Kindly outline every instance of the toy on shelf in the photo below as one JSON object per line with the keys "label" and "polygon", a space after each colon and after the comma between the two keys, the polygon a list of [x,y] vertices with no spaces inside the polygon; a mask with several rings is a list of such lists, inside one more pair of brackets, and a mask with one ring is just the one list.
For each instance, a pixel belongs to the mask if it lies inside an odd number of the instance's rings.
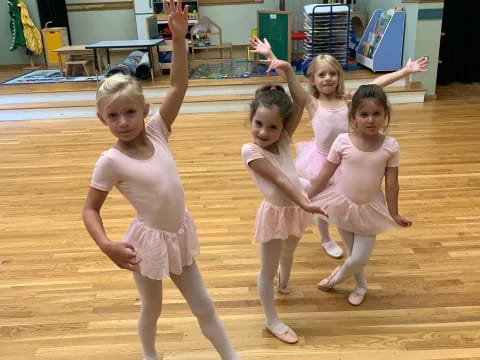
{"label": "toy on shelf", "polygon": [[[230,61],[232,57],[232,44],[223,41],[221,28],[216,23],[206,16],[202,16],[191,29],[191,60],[194,61],[212,62],[223,61]],[[200,52],[204,49],[204,57],[200,57]],[[212,58],[210,55],[210,50],[212,50],[214,55]],[[225,52],[224,50],[228,51],[224,57]]]}

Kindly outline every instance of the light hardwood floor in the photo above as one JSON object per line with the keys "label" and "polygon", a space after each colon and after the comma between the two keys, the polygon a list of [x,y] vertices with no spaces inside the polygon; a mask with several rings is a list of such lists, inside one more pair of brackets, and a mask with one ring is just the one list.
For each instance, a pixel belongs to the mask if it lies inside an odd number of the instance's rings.
{"label": "light hardwood floor", "polygon": [[[327,257],[319,246],[318,233],[313,227],[308,229],[297,250],[291,281],[292,294],[277,296],[277,306],[282,318],[296,330],[300,337],[298,345],[284,345],[266,332],[256,289],[258,262],[257,247],[251,243],[253,222],[261,196],[246,172],[240,158],[240,145],[250,140],[245,113],[182,115],[175,121],[171,144],[185,189],[187,205],[195,218],[201,243],[201,254],[197,260],[218,312],[234,345],[243,359],[427,360],[454,359],[480,359],[480,98],[470,87],[439,88],[439,99],[421,104],[394,105],[390,132],[401,144],[400,191],[400,213],[414,221],[411,228],[380,235],[367,270],[369,292],[364,304],[356,308],[345,302],[353,281],[347,281],[329,294],[316,290],[316,283],[342,261]],[[94,163],[98,157],[114,140],[107,130],[94,118],[84,119],[0,122],[0,360],[102,359],[107,360],[142,359],[136,332],[139,299],[129,272],[118,269],[98,250],[84,229],[80,213]],[[158,324],[157,348],[165,360],[219,359],[202,334],[180,294],[169,280],[164,282],[164,309]],[[105,204],[103,216],[110,238],[120,239],[134,212],[118,192],[113,190]],[[295,136],[295,141],[310,139],[312,132],[306,116]]]}

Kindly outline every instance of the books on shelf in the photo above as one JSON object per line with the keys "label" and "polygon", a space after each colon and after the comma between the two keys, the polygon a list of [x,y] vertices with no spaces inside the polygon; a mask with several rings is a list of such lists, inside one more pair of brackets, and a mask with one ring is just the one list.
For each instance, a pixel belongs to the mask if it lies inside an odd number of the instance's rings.
{"label": "books on shelf", "polygon": [[362,52],[361,50],[362,55],[372,59],[373,53],[380,42],[384,33],[387,28],[392,17],[396,9],[389,9],[383,13],[377,21],[374,26],[374,30],[367,35],[367,41],[362,43]]}
{"label": "books on shelf", "polygon": [[395,71],[401,68],[403,48],[404,31],[405,23],[405,12],[400,9],[391,9],[387,11],[380,9],[375,10],[359,43],[356,48],[356,58],[358,63],[367,67],[374,71]]}

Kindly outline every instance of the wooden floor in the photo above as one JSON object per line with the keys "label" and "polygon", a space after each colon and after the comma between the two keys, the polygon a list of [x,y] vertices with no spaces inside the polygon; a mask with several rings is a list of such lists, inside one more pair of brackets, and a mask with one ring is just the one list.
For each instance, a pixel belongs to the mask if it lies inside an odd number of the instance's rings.
{"label": "wooden floor", "polygon": [[[263,329],[264,321],[257,295],[256,280],[259,265],[257,247],[251,244],[253,221],[261,196],[246,172],[240,158],[240,145],[250,140],[245,113],[181,115],[175,122],[171,144],[185,188],[187,205],[196,220],[202,251],[198,261],[210,293],[232,341],[244,360],[270,359],[401,360],[480,359],[480,93],[478,85],[439,87],[437,100],[419,104],[394,105],[390,134],[401,144],[400,195],[401,214],[413,220],[412,228],[380,235],[367,270],[369,293],[364,304],[356,309],[345,302],[352,280],[329,293],[316,290],[316,283],[342,261],[327,257],[320,248],[317,231],[309,227],[296,253],[291,282],[294,291],[289,295],[277,295],[277,303],[281,318],[297,331],[301,339],[297,345],[282,344]],[[0,360],[45,360],[74,359],[141,360],[141,354],[136,329],[139,300],[130,273],[116,268],[96,247],[84,229],[81,219],[81,210],[94,163],[101,152],[113,143],[113,138],[97,119],[0,122]],[[164,310],[158,326],[157,347],[164,360],[203,360],[218,359],[210,344],[203,337],[180,294],[169,280],[164,282]],[[134,212],[117,191],[112,191],[102,211],[110,238],[120,239]],[[305,116],[294,141],[310,139],[312,132]]]}

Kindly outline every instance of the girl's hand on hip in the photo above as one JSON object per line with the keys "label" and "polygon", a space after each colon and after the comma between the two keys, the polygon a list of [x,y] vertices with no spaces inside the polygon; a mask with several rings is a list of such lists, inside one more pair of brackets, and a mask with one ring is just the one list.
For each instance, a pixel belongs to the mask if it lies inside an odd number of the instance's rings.
{"label": "girl's hand on hip", "polygon": [[399,215],[394,215],[396,216],[392,216],[392,217],[397,224],[403,227],[410,227],[412,224],[413,223],[409,220]]}
{"label": "girl's hand on hip", "polygon": [[137,253],[133,245],[122,242],[110,242],[107,247],[102,248],[103,252],[120,268],[129,270],[134,271],[138,270],[138,265],[141,261],[141,259],[137,257]]}

